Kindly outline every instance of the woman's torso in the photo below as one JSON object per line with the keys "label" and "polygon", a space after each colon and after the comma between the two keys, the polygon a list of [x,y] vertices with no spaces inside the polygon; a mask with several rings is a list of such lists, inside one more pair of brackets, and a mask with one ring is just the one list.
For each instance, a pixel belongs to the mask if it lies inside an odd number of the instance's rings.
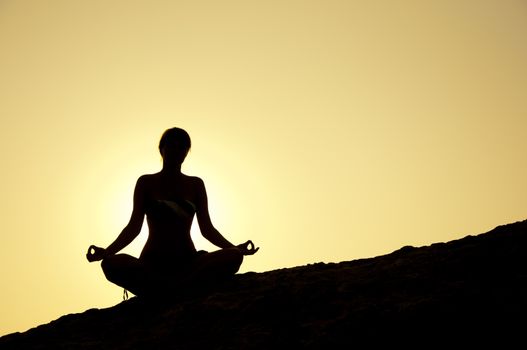
{"label": "woman's torso", "polygon": [[145,211],[149,230],[147,241],[141,253],[140,259],[164,269],[183,267],[187,263],[195,256],[196,250],[191,238],[190,231],[196,209],[196,193],[193,178],[183,175],[167,178],[159,173],[147,176],[144,200]]}

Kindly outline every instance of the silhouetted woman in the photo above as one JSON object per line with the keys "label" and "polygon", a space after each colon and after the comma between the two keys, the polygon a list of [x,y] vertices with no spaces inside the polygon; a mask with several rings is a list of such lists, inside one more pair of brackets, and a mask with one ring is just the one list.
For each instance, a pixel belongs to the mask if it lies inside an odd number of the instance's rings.
{"label": "silhouetted woman", "polygon": [[[163,166],[161,172],[140,176],[134,189],[133,211],[129,222],[112,244],[105,249],[91,245],[86,256],[90,262],[102,260],[102,268],[108,280],[139,296],[144,295],[154,295],[161,291],[173,288],[183,288],[204,283],[209,284],[223,280],[235,274],[239,269],[245,255],[252,255],[258,251],[251,241],[238,245],[234,245],[221,235],[212,223],[209,215],[206,188],[201,178],[186,175],[181,172],[181,166],[191,146],[190,137],[184,129],[172,128],[164,132],[158,145],[163,161]],[[116,254],[134,240],[141,230],[145,214],[148,222],[149,234],[146,243],[138,259],[126,254]],[[222,249],[213,252],[197,251],[191,239],[190,230],[195,213],[201,233],[208,241]]]}

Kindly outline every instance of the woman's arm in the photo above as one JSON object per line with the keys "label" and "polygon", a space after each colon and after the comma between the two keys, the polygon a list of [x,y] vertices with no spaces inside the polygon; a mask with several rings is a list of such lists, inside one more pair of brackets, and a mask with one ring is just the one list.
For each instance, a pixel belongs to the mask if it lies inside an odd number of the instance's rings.
{"label": "woman's arm", "polygon": [[132,242],[137,237],[141,230],[144,221],[145,209],[145,200],[144,177],[140,177],[137,181],[134,191],[133,205],[133,209],[131,217],[128,223],[113,243],[106,248],[106,255],[111,255],[115,254]]}
{"label": "woman's arm", "polygon": [[132,242],[140,232],[143,224],[145,212],[145,190],[144,177],[140,177],[137,181],[134,191],[133,208],[132,214],[129,222],[121,232],[114,242],[112,243],[105,249],[94,246],[90,246],[87,254],[87,258],[90,262],[104,259],[106,256],[115,254]]}
{"label": "woman's arm", "polygon": [[199,177],[196,181],[197,201],[197,219],[202,236],[213,244],[221,248],[231,248],[236,246],[228,241],[212,224],[208,208],[208,200],[206,191],[204,183]]}

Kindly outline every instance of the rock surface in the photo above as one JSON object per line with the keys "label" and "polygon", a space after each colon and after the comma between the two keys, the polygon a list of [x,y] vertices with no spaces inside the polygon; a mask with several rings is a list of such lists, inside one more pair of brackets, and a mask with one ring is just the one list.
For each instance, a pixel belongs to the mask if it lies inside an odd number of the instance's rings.
{"label": "rock surface", "polygon": [[320,263],[260,273],[238,274],[234,280],[212,291],[183,295],[168,301],[146,301],[135,297],[107,309],[91,309],[79,314],[70,314],[22,333],[13,333],[0,338],[0,349],[273,349],[343,349],[382,346],[416,345],[424,348],[474,346],[495,344],[501,347],[524,341],[527,301],[527,220],[499,227],[489,232],[452,241],[418,248],[407,246],[384,256],[329,264]]}

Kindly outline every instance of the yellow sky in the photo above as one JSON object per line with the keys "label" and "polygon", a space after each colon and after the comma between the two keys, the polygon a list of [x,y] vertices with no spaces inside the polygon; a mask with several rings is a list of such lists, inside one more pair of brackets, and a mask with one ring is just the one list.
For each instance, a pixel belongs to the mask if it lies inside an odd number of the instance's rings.
{"label": "yellow sky", "polygon": [[[363,1],[310,0],[221,1],[101,0],[78,1],[0,0],[0,123],[1,197],[0,274],[3,280],[0,295],[0,334],[22,331],[65,314],[119,303],[122,290],[106,281],[98,265],[87,263],[83,255],[90,244],[109,245],[126,223],[130,214],[132,190],[138,176],[161,169],[156,143],[166,127],[183,126],[192,136],[193,148],[183,169],[187,174],[203,177],[209,193],[211,215],[217,228],[235,244],[252,238],[262,249],[243,263],[242,272],[268,270],[317,262],[335,262],[386,254],[405,245],[421,246],[479,233],[526,217],[527,168],[525,164],[527,115],[527,4],[520,0]],[[138,255],[147,231],[125,252]],[[195,230],[194,234],[199,249],[212,249]]]}

